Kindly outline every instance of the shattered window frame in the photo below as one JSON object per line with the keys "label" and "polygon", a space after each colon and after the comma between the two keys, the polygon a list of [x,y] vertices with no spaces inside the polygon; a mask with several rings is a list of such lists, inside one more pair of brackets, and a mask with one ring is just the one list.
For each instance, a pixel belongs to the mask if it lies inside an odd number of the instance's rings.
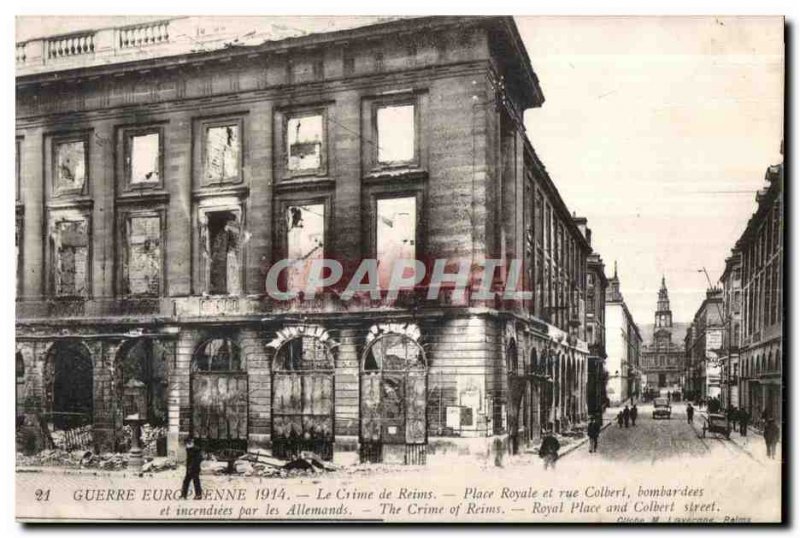
{"label": "shattered window frame", "polygon": [[[378,168],[406,167],[419,165],[420,141],[420,115],[419,104],[415,98],[404,97],[399,99],[386,99],[375,102],[372,109],[372,125],[374,136],[372,136],[374,160],[374,166]],[[379,125],[379,116],[381,111],[392,108],[402,108],[405,107],[412,107],[412,119],[413,123],[411,129],[413,138],[411,142],[412,146],[411,156],[407,159],[382,160],[381,153],[381,135]]]}
{"label": "shattered window frame", "polygon": [[[245,293],[244,253],[249,234],[246,230],[245,214],[241,203],[237,201],[229,203],[212,203],[198,207],[198,248],[197,260],[199,271],[199,287],[204,295],[215,296],[239,296]],[[226,255],[226,289],[224,293],[212,292],[212,287],[213,256],[209,226],[210,215],[219,213],[228,213],[234,216],[237,228],[237,240],[235,254],[232,258]],[[227,264],[234,261],[236,265],[233,273]]]}
{"label": "shattered window frame", "polygon": [[[329,238],[332,200],[330,195],[310,198],[285,198],[280,201],[279,207],[280,211],[276,216],[279,220],[275,228],[280,235],[277,242],[280,247],[280,258],[290,259],[290,238],[289,234],[291,230],[289,219],[289,212],[291,207],[306,207],[321,206],[323,211],[322,218],[322,246],[321,253],[310,259],[321,259],[327,256],[329,245]],[[289,277],[298,273],[291,267],[281,273],[280,289],[289,284]],[[306,289],[304,284],[302,290]]]}
{"label": "shattered window frame", "polygon": [[[85,299],[91,297],[92,270],[92,220],[89,214],[71,212],[67,214],[51,216],[49,227],[50,234],[49,243],[49,270],[51,286],[50,291],[51,296],[58,299],[73,299],[80,298]],[[66,293],[62,292],[63,279],[59,278],[59,269],[62,261],[60,245],[61,241],[61,226],[67,224],[83,224],[86,229],[86,251],[84,257],[84,279],[82,292],[78,292],[77,286],[78,282],[77,278],[74,274],[75,287],[72,293]]]}
{"label": "shattered window frame", "polygon": [[[148,126],[125,129],[123,145],[125,186],[126,190],[154,189],[163,187],[164,165],[164,143],[163,128],[155,126]],[[137,180],[133,177],[134,167],[134,138],[143,137],[155,134],[158,138],[158,152],[156,168],[157,177],[156,180],[145,181]]]}
{"label": "shattered window frame", "polygon": [[394,192],[383,192],[377,193],[372,196],[371,233],[371,252],[374,259],[378,261],[378,265],[379,281],[382,289],[386,288],[386,276],[381,268],[381,259],[379,256],[379,208],[380,202],[389,200],[408,199],[414,199],[414,209],[415,213],[413,221],[414,227],[414,259],[419,260],[423,259],[424,247],[421,240],[425,237],[422,229],[424,221],[422,217],[423,211],[423,193],[419,190],[402,190]]}
{"label": "shattered window frame", "polygon": [[[84,133],[76,135],[54,137],[52,140],[51,184],[53,196],[83,195],[87,193],[90,179],[90,150],[89,137]],[[60,151],[62,147],[75,144],[81,144],[83,149],[82,153],[83,165],[83,178],[81,184],[76,184],[74,180],[72,185],[65,185],[62,181]]]}
{"label": "shattered window frame", "polygon": [[[300,109],[294,109],[282,113],[281,127],[282,131],[282,138],[280,146],[281,162],[283,170],[282,176],[286,178],[309,176],[323,176],[327,174],[328,160],[328,132],[328,120],[327,109],[323,107],[305,107]],[[319,163],[317,167],[299,168],[292,166],[291,144],[292,140],[291,123],[295,120],[299,120],[320,117]]]}
{"label": "shattered window frame", "polygon": [[[120,231],[122,235],[120,242],[123,246],[122,253],[122,266],[120,288],[123,296],[132,298],[145,297],[159,297],[165,295],[165,263],[166,251],[165,247],[166,225],[166,217],[164,209],[154,210],[131,210],[124,213]],[[132,273],[131,269],[133,244],[131,238],[133,223],[133,219],[147,219],[158,219],[158,265],[157,269],[158,285],[158,292],[150,291],[139,293],[132,292],[131,279]]]}
{"label": "shattered window frame", "polygon": [[[243,182],[244,142],[244,123],[242,118],[239,117],[229,118],[207,121],[202,121],[202,127],[200,130],[200,136],[202,171],[200,182],[202,186],[214,186],[239,183]],[[227,173],[223,163],[222,175],[219,177],[210,177],[209,162],[210,155],[209,148],[209,135],[212,129],[236,127],[237,135],[237,151],[235,158],[234,170]]]}

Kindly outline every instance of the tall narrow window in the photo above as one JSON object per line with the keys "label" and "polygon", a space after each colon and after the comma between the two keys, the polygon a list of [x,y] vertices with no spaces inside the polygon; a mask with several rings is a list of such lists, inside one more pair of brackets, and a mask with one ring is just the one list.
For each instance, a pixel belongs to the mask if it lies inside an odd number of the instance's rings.
{"label": "tall narrow window", "polygon": [[159,216],[135,216],[128,219],[127,294],[141,296],[159,296],[162,288],[162,256],[161,233],[161,220]]}
{"label": "tall narrow window", "polygon": [[287,272],[287,291],[299,291],[305,289],[311,264],[315,260],[322,259],[324,255],[325,231],[325,204],[309,204],[307,205],[291,205],[286,208],[286,242],[287,258],[293,262]]}
{"label": "tall narrow window", "polygon": [[394,105],[377,108],[376,118],[378,153],[378,163],[383,164],[404,163],[412,161],[415,157],[415,107],[411,104]]}
{"label": "tall narrow window", "polygon": [[240,128],[238,124],[230,124],[207,127],[205,145],[205,177],[207,182],[221,182],[239,179],[241,159]]}
{"label": "tall narrow window", "polygon": [[56,224],[53,239],[54,269],[54,286],[56,295],[66,297],[77,297],[87,295],[89,263],[89,238],[88,223],[85,219],[80,221],[61,221]]}
{"label": "tall narrow window", "polygon": [[54,161],[54,190],[56,194],[82,194],[87,180],[87,145],[85,140],[69,140],[55,143]]}
{"label": "tall narrow window", "polygon": [[376,252],[378,263],[380,287],[387,290],[393,264],[397,261],[403,259],[413,260],[416,256],[416,224],[417,210],[415,197],[405,197],[403,198],[387,198],[377,200],[376,245]]}
{"label": "tall narrow window", "polygon": [[127,161],[129,169],[129,181],[131,185],[142,185],[159,184],[161,177],[161,169],[160,136],[158,132],[145,133],[132,135],[129,139]]}
{"label": "tall narrow window", "polygon": [[240,231],[240,226],[237,215],[230,211],[216,211],[207,213],[206,246],[208,258],[208,294],[230,294],[235,295],[241,292],[239,265]]}
{"label": "tall narrow window", "polygon": [[291,172],[310,172],[319,171],[323,164],[323,149],[324,123],[322,114],[315,114],[288,118],[286,132],[287,169]]}

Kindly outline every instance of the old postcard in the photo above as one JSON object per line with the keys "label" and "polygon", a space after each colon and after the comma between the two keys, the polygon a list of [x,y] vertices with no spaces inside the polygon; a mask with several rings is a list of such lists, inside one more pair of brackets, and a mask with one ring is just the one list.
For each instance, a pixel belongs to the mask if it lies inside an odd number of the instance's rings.
{"label": "old postcard", "polygon": [[508,16],[286,17],[26,17],[16,19],[16,517],[23,522],[330,521],[372,522],[775,523],[783,521],[784,331],[784,20],[780,17],[512,17]]}

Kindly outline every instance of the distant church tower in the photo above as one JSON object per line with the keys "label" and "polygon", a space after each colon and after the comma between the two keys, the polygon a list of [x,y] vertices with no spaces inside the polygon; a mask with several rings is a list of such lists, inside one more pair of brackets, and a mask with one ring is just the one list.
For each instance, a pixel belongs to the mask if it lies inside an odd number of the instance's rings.
{"label": "distant church tower", "polygon": [[668,345],[671,340],[672,324],[672,314],[666,285],[664,276],[662,275],[661,287],[659,291],[656,311],[655,316],[654,338],[657,348],[665,344]]}

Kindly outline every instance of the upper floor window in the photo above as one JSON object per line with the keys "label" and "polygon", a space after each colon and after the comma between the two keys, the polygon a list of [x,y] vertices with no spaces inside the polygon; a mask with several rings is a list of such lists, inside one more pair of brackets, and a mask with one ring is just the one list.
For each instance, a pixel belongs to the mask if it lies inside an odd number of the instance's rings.
{"label": "upper floor window", "polygon": [[213,200],[198,208],[200,251],[201,256],[199,270],[204,293],[215,295],[239,295],[243,292],[242,271],[242,247],[247,235],[243,230],[242,209],[239,204],[217,204]]}
{"label": "upper floor window", "polygon": [[377,199],[376,204],[376,247],[375,251],[378,262],[379,280],[381,289],[388,289],[393,264],[399,260],[412,260],[416,258],[417,229],[417,199],[414,195],[407,197],[396,197]]}
{"label": "upper floor window", "polygon": [[146,130],[142,131],[133,131],[126,134],[126,152],[125,156],[126,168],[126,175],[129,186],[135,187],[160,185],[162,176],[162,158],[161,135],[160,130]]}
{"label": "upper floor window", "polygon": [[208,184],[228,182],[237,182],[241,180],[242,153],[241,148],[241,122],[237,121],[209,123],[205,125],[204,148],[204,183]]}
{"label": "upper floor window", "polygon": [[162,262],[163,258],[162,237],[162,219],[160,213],[143,211],[127,215],[125,226],[126,234],[124,240],[125,247],[124,272],[124,294],[134,296],[160,296],[163,287],[162,280]]}
{"label": "upper floor window", "polygon": [[88,217],[62,218],[53,224],[51,230],[51,256],[53,261],[52,270],[54,295],[62,297],[84,297],[88,295],[90,276],[90,237]]}
{"label": "upper floor window", "polygon": [[288,115],[286,123],[285,133],[286,145],[286,169],[290,174],[307,173],[323,173],[325,161],[325,119],[323,114],[319,112],[314,112],[300,115]]}
{"label": "upper floor window", "polygon": [[299,291],[305,289],[311,263],[324,257],[326,211],[324,203],[311,203],[307,204],[288,205],[285,210],[286,228],[286,251],[287,259],[292,260],[292,264],[287,271],[287,291]]}
{"label": "upper floor window", "polygon": [[88,180],[88,144],[85,137],[58,140],[54,142],[53,171],[53,190],[55,195],[76,194],[84,194]]}
{"label": "upper floor window", "polygon": [[381,106],[376,109],[376,124],[378,151],[378,164],[393,164],[408,163],[414,161],[416,156],[416,147],[415,106],[411,103]]}

